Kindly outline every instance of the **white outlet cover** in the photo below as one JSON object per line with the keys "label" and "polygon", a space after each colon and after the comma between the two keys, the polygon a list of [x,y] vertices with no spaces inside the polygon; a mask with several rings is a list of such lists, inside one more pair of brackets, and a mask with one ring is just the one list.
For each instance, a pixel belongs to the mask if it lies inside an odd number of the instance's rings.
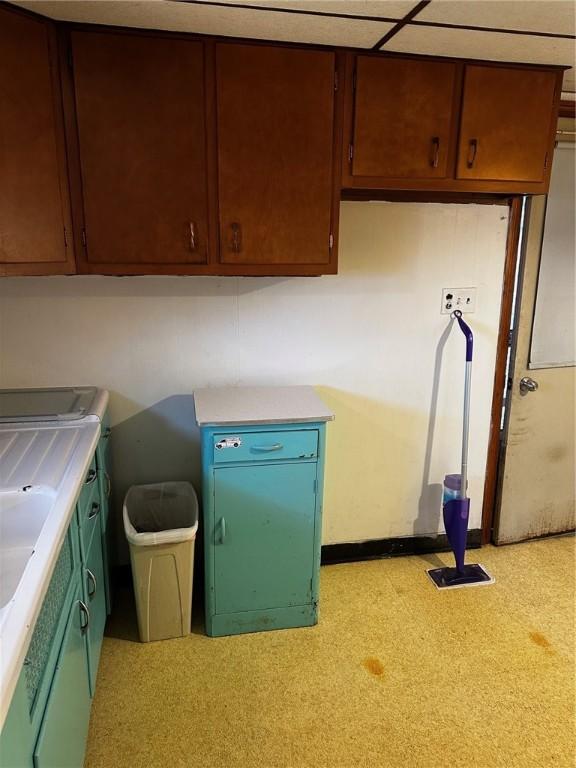
{"label": "white outlet cover", "polygon": [[442,293],[441,314],[450,314],[456,310],[460,310],[463,314],[475,312],[476,306],[476,287],[469,287],[465,288],[443,288]]}

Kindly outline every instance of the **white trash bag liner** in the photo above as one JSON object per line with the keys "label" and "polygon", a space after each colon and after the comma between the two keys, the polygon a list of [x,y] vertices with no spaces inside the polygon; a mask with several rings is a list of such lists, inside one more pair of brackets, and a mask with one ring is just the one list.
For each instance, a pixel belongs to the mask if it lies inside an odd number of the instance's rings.
{"label": "white trash bag liner", "polygon": [[182,542],[195,538],[198,526],[198,501],[193,487],[190,483],[182,481],[171,481],[161,483],[132,486],[125,495],[123,510],[124,527],[128,541],[135,546],[147,546]]}

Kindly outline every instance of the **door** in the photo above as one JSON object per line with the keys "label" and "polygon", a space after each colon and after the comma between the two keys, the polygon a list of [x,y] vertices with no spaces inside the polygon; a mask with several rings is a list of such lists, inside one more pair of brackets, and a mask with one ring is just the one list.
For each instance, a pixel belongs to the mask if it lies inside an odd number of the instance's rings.
{"label": "door", "polygon": [[226,265],[290,265],[325,264],[329,263],[334,231],[332,217],[334,184],[333,173],[335,54],[331,52],[251,45],[216,44],[216,72],[220,238],[220,261]]}
{"label": "door", "polygon": [[79,586],[70,611],[54,676],[39,736],[34,753],[34,768],[78,768],[83,765],[86,741],[88,730],[91,704],[86,653],[86,642],[83,628],[86,621],[86,612],[81,607]]}
{"label": "door", "polygon": [[458,153],[457,177],[463,179],[540,182],[545,179],[551,158],[548,154],[553,129],[555,93],[558,81],[558,72],[493,66],[467,65],[465,69],[464,91]]}
{"label": "door", "polygon": [[2,6],[0,15],[0,274],[57,274],[75,272],[74,265],[61,106],[54,25],[49,22]]}
{"label": "door", "polygon": [[[575,421],[576,369],[572,363],[553,365],[556,359],[550,359],[544,368],[530,362],[534,352],[534,307],[546,261],[551,255],[558,266],[558,251],[550,246],[551,238],[560,249],[567,249],[567,259],[572,261],[570,294],[565,294],[561,280],[556,281],[557,296],[546,303],[547,322],[557,325],[558,331],[552,333],[546,347],[554,353],[558,333],[570,312],[572,331],[574,322],[574,157],[570,162],[571,174],[553,172],[547,214],[545,196],[534,197],[529,211],[525,239],[522,297],[520,302],[516,348],[510,376],[510,403],[505,420],[502,452],[500,500],[494,533],[495,543],[502,544],[572,530],[575,526]],[[566,212],[561,230],[555,233],[547,225],[558,226],[555,210],[559,207]]]}
{"label": "door", "polygon": [[215,610],[217,614],[305,605],[311,602],[314,553],[316,463],[287,463],[219,468],[215,470],[215,543],[214,556]]}
{"label": "door", "polygon": [[448,166],[454,125],[456,73],[456,64],[416,60],[359,56],[356,63],[354,123],[352,145],[349,152],[353,176],[392,178],[444,178],[452,173]]}
{"label": "door", "polygon": [[86,563],[83,567],[84,577],[84,601],[88,607],[90,616],[87,634],[88,646],[88,659],[91,695],[94,696],[101,649],[107,613],[101,529],[97,527],[93,535]]}
{"label": "door", "polygon": [[203,44],[186,40],[100,32],[72,31],[71,36],[85,223],[85,247],[80,266],[83,272],[137,274],[154,272],[154,265],[161,265],[161,272],[185,272],[187,265],[207,262],[208,229]]}

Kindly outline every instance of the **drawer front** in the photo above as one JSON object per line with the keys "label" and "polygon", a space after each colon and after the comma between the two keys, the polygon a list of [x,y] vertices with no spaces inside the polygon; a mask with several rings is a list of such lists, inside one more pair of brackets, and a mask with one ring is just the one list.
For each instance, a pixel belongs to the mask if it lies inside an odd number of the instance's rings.
{"label": "drawer front", "polygon": [[77,509],[80,532],[81,552],[83,562],[86,562],[87,555],[91,540],[95,529],[100,530],[100,518],[102,511],[102,507],[99,490],[99,486],[97,479],[91,482],[83,489]]}
{"label": "drawer front", "polygon": [[284,431],[273,432],[269,431],[244,433],[232,430],[213,435],[213,460],[215,464],[228,463],[272,461],[291,459],[308,459],[317,458],[318,452],[318,430]]}
{"label": "drawer front", "polygon": [[81,510],[87,508],[93,493],[94,486],[98,484],[98,475],[96,461],[96,457],[94,456],[87,471],[78,502],[78,506]]}

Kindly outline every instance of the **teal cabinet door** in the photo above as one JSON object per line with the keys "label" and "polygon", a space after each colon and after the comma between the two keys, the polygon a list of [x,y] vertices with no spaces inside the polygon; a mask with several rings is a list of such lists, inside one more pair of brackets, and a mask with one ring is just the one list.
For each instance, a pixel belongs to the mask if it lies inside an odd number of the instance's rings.
{"label": "teal cabinet door", "polygon": [[214,472],[214,517],[213,521],[214,555],[215,613],[221,614],[300,606],[312,603],[312,583],[314,568],[315,515],[317,466],[315,462],[302,463],[266,464],[216,468]]}
{"label": "teal cabinet door", "polygon": [[89,625],[87,630],[88,652],[88,660],[90,680],[90,689],[93,697],[95,690],[97,673],[107,613],[106,608],[106,603],[102,541],[97,529],[92,539],[86,563],[83,567],[84,577],[84,600],[89,610]]}
{"label": "teal cabinet door", "polygon": [[84,625],[87,617],[80,604],[80,587],[78,586],[69,615],[55,672],[34,755],[34,768],[80,768],[83,764],[89,722],[91,701],[90,697]]}
{"label": "teal cabinet door", "polygon": [[0,737],[0,767],[5,768],[32,768],[32,755],[35,735],[32,730],[25,675],[21,673]]}

